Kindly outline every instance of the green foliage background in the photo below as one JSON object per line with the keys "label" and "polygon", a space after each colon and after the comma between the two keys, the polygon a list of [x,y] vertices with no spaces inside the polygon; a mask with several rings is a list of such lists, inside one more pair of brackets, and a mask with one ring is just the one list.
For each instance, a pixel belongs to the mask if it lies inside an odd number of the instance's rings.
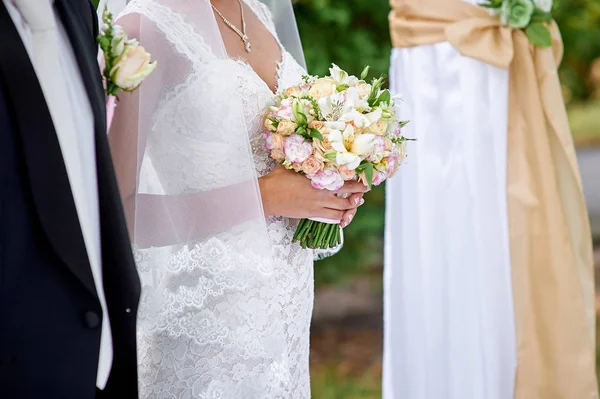
{"label": "green foliage background", "polygon": [[[359,74],[365,65],[371,65],[372,75],[387,74],[391,47],[388,28],[389,0],[296,0],[295,9],[308,67],[311,74],[326,74],[330,63],[334,62],[351,74]],[[561,0],[557,5],[555,16],[563,35],[565,54],[560,73],[565,89],[565,99],[575,102],[589,101],[595,96],[595,86],[589,78],[593,60],[600,58],[600,0]],[[355,220],[345,231],[346,245],[339,255],[320,262],[316,265],[316,276],[317,284],[337,282],[353,274],[366,272],[381,265],[383,252],[384,202],[384,187],[379,187],[367,195],[367,202],[360,210]]]}
{"label": "green foliage background", "polygon": [[[295,10],[310,74],[326,74],[331,63],[335,63],[349,72],[358,75],[366,64],[371,66],[371,76],[388,73],[391,46],[388,28],[389,0],[294,0]],[[600,99],[598,85],[590,77],[594,60],[600,59],[600,0],[555,0],[557,7],[555,17],[563,35],[565,54],[560,73],[564,87],[565,99],[586,110],[586,105],[581,103]],[[345,231],[345,247],[338,256],[319,262],[316,267],[316,281],[318,285],[340,281],[354,274],[368,271],[382,265],[384,213],[384,187],[378,187],[366,196],[366,201],[352,224]],[[593,108],[591,112],[584,111],[585,115],[580,119],[594,119],[598,108]]]}

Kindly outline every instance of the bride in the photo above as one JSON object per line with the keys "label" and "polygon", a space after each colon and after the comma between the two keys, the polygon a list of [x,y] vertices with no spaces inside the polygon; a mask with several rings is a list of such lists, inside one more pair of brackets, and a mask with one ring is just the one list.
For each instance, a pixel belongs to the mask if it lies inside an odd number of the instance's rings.
{"label": "bride", "polygon": [[360,183],[350,182],[340,191],[351,195],[345,200],[332,193],[313,189],[306,178],[277,166],[269,157],[263,132],[263,118],[277,90],[297,83],[306,73],[290,0],[272,0],[272,9],[258,0],[133,0],[127,6],[117,21],[131,37],[136,37],[158,62],[158,68],[135,93],[121,96],[109,138],[143,289],[138,326],[140,396],[144,398],[262,398],[309,398],[309,329],[313,300],[313,257],[318,255],[291,242],[299,218],[318,217],[340,220],[342,226],[349,224],[366,188]]}

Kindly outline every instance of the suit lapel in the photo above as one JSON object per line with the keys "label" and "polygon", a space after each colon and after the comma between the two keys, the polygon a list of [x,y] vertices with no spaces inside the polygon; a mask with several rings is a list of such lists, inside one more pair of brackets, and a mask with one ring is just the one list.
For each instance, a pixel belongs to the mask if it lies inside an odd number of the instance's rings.
{"label": "suit lapel", "polygon": [[101,135],[106,139],[106,122],[105,99],[97,57],[98,48],[94,39],[93,43],[89,43],[92,36],[91,31],[87,28],[83,22],[82,16],[78,15],[78,11],[74,10],[68,0],[55,0],[55,3],[72,45],[93,111],[95,122],[95,131],[96,135]]}
{"label": "suit lapel", "polygon": [[48,240],[60,258],[82,284],[95,296],[97,295],[91,270],[68,178],[56,132],[40,86],[26,50],[3,2],[0,2],[0,77],[6,89],[11,106],[11,112],[18,130],[24,154],[31,192],[39,220]]}

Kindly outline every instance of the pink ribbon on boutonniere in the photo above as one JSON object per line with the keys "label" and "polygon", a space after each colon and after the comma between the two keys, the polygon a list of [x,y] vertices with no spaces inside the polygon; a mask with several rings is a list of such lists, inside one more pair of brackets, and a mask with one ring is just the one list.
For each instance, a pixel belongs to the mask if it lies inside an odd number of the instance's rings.
{"label": "pink ribbon on boutonniere", "polygon": [[110,129],[114,115],[115,109],[117,105],[116,102],[116,97],[111,95],[110,95],[106,97],[106,104],[107,126],[107,134],[110,130]]}

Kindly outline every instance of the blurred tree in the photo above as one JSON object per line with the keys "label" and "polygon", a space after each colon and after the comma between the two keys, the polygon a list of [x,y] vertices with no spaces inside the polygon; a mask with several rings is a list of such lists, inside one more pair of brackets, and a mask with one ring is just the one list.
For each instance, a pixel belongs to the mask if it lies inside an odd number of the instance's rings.
{"label": "blurred tree", "polygon": [[311,73],[321,75],[326,73],[331,63],[335,62],[352,74],[359,75],[365,65],[370,65],[372,73],[378,75],[387,72],[391,46],[388,29],[389,2],[385,0],[298,0],[295,5],[296,13],[300,32],[303,40],[308,67]]}
{"label": "blurred tree", "polygon": [[591,78],[591,68],[594,60],[600,58],[600,0],[561,0],[557,3],[555,18],[561,30],[565,49],[565,53],[560,72],[562,83],[567,89],[567,100],[588,100],[594,92],[595,85]]}

